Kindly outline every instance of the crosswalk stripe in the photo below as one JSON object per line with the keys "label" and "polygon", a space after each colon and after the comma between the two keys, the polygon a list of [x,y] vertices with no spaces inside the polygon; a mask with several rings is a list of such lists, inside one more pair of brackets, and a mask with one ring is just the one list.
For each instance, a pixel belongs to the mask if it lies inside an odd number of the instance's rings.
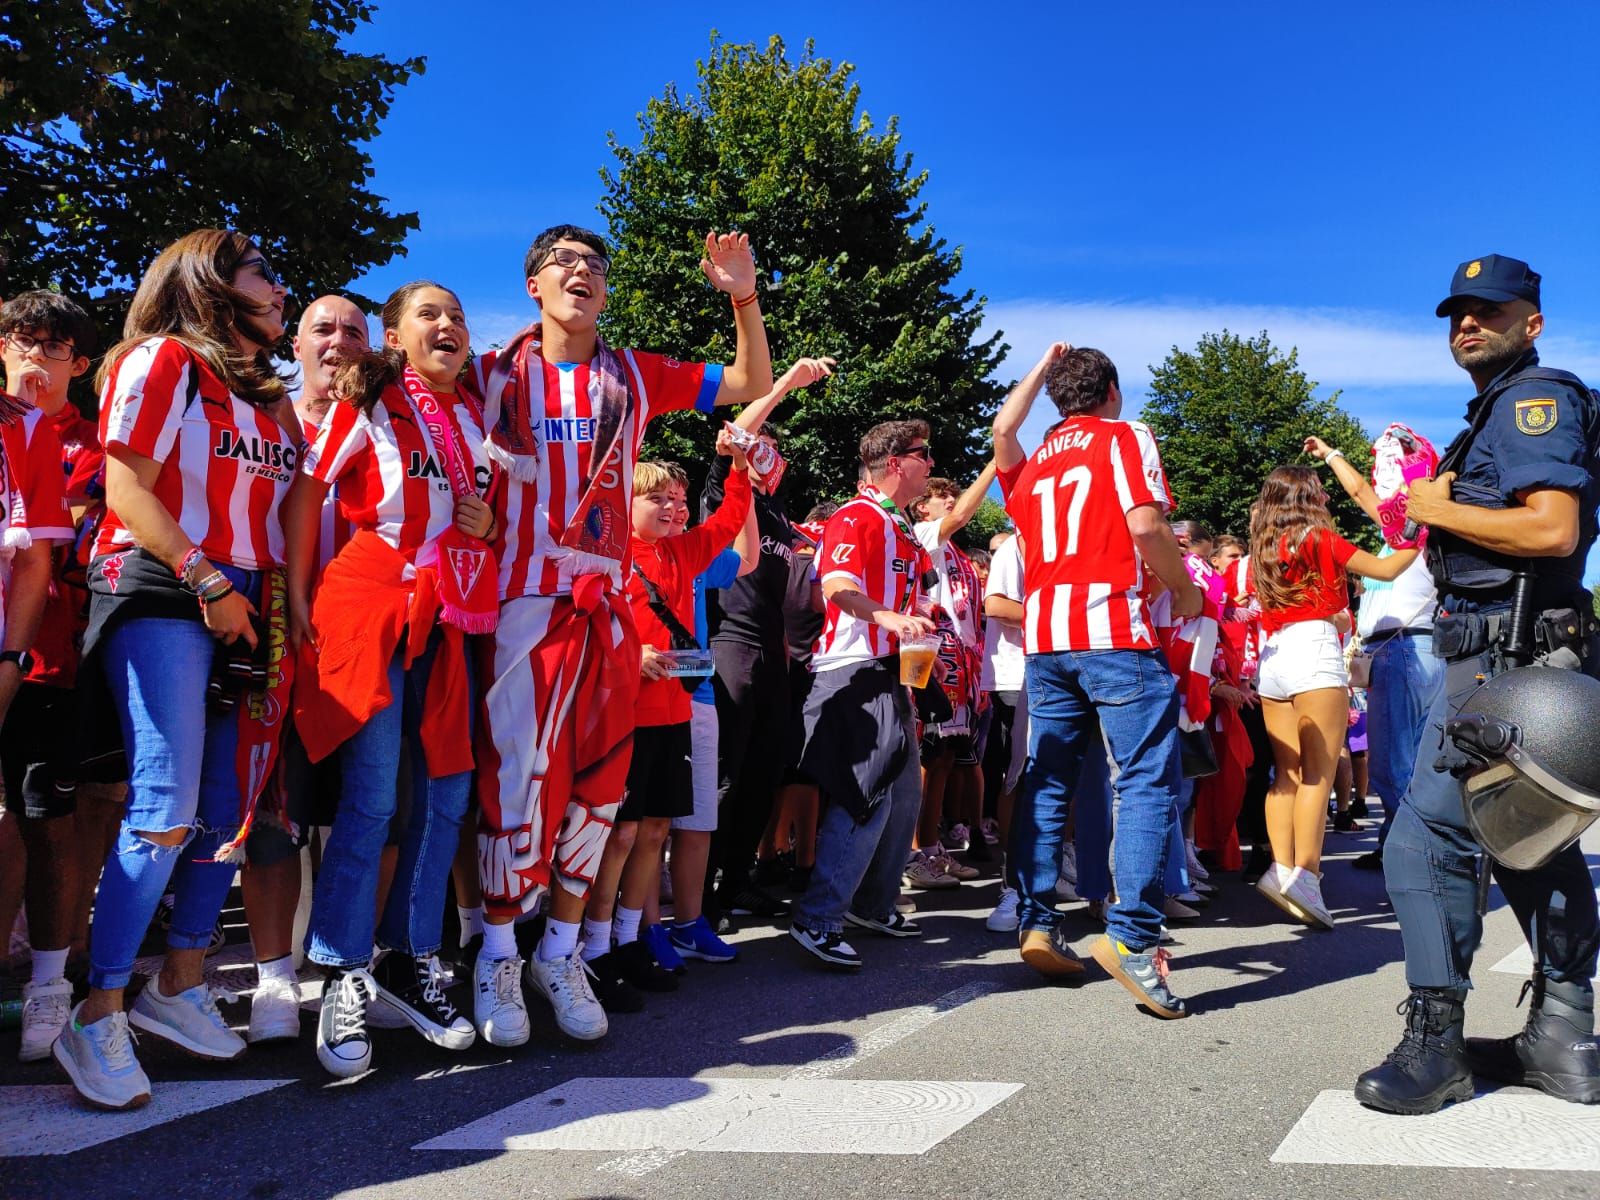
{"label": "crosswalk stripe", "polygon": [[86,1108],[69,1085],[0,1086],[0,1157],[68,1154],[178,1119],[267,1092],[294,1081],[286,1079],[229,1079],[209,1081],[161,1082],[153,1088],[151,1101],[141,1108],[122,1112],[102,1112]]}
{"label": "crosswalk stripe", "polygon": [[[1533,957],[1531,949],[1524,940],[1512,951],[1497,962],[1490,968],[1491,972],[1512,974],[1526,977],[1531,975],[1533,967]],[[1595,978],[1600,980],[1600,969],[1597,969]],[[1600,899],[1600,889],[1597,889],[1597,899]]]}
{"label": "crosswalk stripe", "polygon": [[1600,1109],[1572,1104],[1528,1090],[1514,1089],[1480,1093],[1471,1100],[1426,1116],[1400,1116],[1380,1113],[1361,1106],[1350,1091],[1322,1091],[1273,1154],[1273,1163],[1576,1171],[1600,1171]]}

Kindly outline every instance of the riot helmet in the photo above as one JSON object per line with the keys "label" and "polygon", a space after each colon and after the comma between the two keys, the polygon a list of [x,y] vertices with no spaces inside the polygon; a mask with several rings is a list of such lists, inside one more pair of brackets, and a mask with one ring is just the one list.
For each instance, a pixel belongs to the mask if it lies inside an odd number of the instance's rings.
{"label": "riot helmet", "polygon": [[1577,839],[1600,815],[1600,681],[1575,671],[1535,665],[1516,668],[1486,681],[1445,724],[1445,733],[1470,760],[1462,776],[1465,818],[1478,843],[1498,862],[1517,871],[1540,867]]}

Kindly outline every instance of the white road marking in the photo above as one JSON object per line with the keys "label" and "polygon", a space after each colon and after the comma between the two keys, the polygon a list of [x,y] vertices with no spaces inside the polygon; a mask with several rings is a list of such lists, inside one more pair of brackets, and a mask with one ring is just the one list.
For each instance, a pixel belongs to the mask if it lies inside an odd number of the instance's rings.
{"label": "white road marking", "polygon": [[992,991],[994,984],[979,982],[956,989],[869,1032],[852,1044],[848,1043],[808,1063],[795,1068],[785,1076],[789,1079],[818,1079],[838,1074],[908,1037],[945,1016],[955,1009]]}
{"label": "white road marking", "polygon": [[496,1151],[513,1150],[630,1151],[630,1157],[605,1163],[602,1169],[639,1176],[688,1151],[755,1153],[914,1155],[924,1153],[1020,1089],[1022,1084],[908,1081],[697,1077],[693,1078],[579,1078],[416,1146],[419,1150]]}
{"label": "white road marking", "polygon": [[[1531,949],[1524,939],[1515,949],[1493,965],[1490,969],[1492,972],[1512,974],[1527,977],[1533,973],[1533,957]],[[1597,970],[1596,978],[1600,980],[1600,970]],[[1600,898],[1600,889],[1597,889],[1597,898]]]}
{"label": "white road marking", "polygon": [[286,1079],[245,1080],[229,1079],[212,1081],[160,1082],[153,1087],[151,1102],[139,1109],[113,1113],[92,1110],[79,1101],[70,1085],[0,1086],[0,1157],[67,1154],[275,1089],[295,1081]]}
{"label": "white road marking", "polygon": [[1327,1090],[1320,1094],[1271,1157],[1273,1163],[1291,1163],[1600,1172],[1600,1111],[1518,1088],[1487,1093],[1427,1116],[1398,1116],[1379,1113],[1359,1105],[1350,1092]]}

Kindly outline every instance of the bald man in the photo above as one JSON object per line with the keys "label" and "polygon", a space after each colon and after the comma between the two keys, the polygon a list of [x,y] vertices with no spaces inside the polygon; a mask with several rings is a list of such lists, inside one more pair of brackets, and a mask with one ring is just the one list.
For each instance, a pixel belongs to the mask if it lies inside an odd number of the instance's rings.
{"label": "bald man", "polygon": [[[248,865],[242,876],[245,905],[260,983],[252,997],[249,1039],[253,1042],[297,1037],[299,1033],[299,1000],[292,957],[294,918],[301,890],[300,849],[311,825],[331,822],[331,798],[336,797],[337,771],[331,762],[321,772],[308,765],[297,738],[286,739],[284,761],[294,835],[273,823],[260,822],[247,841]],[[292,345],[302,373],[302,386],[294,404],[308,445],[313,440],[333,400],[329,390],[338,364],[371,348],[367,319],[359,307],[344,297],[329,294],[310,303],[302,315]],[[337,536],[331,521],[324,520],[324,558],[331,556]],[[385,861],[392,873],[394,852],[386,848]]]}

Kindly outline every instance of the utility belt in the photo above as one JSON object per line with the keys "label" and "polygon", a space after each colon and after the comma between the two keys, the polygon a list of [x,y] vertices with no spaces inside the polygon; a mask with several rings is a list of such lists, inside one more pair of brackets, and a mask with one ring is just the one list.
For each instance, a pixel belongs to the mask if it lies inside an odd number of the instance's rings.
{"label": "utility belt", "polygon": [[1432,626],[1397,626],[1388,629],[1377,631],[1362,639],[1362,648],[1369,652],[1393,640],[1403,637],[1418,637],[1432,635]]}
{"label": "utility belt", "polygon": [[[1533,624],[1533,645],[1536,662],[1553,667],[1591,672],[1596,633],[1600,633],[1600,622],[1589,608],[1563,607],[1543,610],[1536,615]],[[1511,611],[1506,609],[1488,612],[1440,613],[1433,626],[1433,653],[1448,663],[1468,659],[1504,645],[1511,632]]]}

